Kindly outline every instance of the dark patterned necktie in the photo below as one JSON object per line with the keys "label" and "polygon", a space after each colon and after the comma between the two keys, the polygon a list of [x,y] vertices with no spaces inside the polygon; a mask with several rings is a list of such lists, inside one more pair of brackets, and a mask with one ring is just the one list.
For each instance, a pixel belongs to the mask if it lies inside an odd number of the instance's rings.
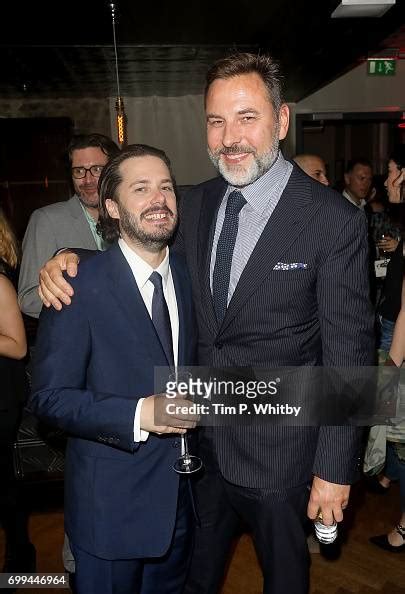
{"label": "dark patterned necktie", "polygon": [[232,260],[238,229],[240,211],[247,202],[240,191],[232,191],[228,197],[224,220],[217,246],[212,285],[213,289],[213,299],[215,312],[219,326],[221,325],[226,313]]}
{"label": "dark patterned necktie", "polygon": [[149,278],[154,286],[154,291],[152,301],[152,320],[170,366],[174,366],[173,346],[172,333],[169,312],[165,297],[163,292],[162,277],[158,272],[154,271]]}

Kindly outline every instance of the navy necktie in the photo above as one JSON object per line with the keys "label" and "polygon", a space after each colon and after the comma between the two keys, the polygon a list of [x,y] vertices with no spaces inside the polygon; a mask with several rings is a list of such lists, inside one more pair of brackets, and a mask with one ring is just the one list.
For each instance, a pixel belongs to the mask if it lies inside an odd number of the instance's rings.
{"label": "navy necktie", "polygon": [[149,278],[154,286],[154,291],[152,301],[152,321],[165,353],[170,366],[174,366],[173,343],[171,326],[169,312],[163,290],[162,277],[158,272],[154,271]]}
{"label": "navy necktie", "polygon": [[238,230],[240,211],[247,202],[240,191],[234,191],[229,194],[223,224],[217,246],[215,264],[213,274],[213,298],[215,313],[220,327],[226,314],[232,259]]}

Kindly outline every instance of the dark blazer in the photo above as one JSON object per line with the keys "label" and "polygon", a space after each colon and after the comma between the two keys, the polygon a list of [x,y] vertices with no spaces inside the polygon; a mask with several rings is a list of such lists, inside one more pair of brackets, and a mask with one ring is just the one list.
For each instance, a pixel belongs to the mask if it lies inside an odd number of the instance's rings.
{"label": "dark blazer", "polygon": [[[294,165],[290,179],[243,272],[231,300],[223,324],[218,327],[214,311],[209,281],[209,266],[217,211],[226,190],[226,184],[221,177],[197,186],[184,198],[177,248],[185,252],[191,278],[199,332],[199,364],[219,367],[332,366],[352,366],[373,364],[373,316],[368,296],[367,233],[365,214],[353,207],[341,195],[313,180]],[[256,425],[214,429],[214,443],[221,471],[226,479],[238,485],[276,489],[300,485],[311,479],[313,473],[326,480],[344,484],[352,482],[359,461],[357,455],[358,431],[350,427],[289,427]],[[306,268],[288,269],[274,269],[278,263],[303,263]]]}
{"label": "dark blazer", "polygon": [[[155,393],[154,367],[169,365],[130,268],[117,244],[106,252],[98,253],[81,264],[80,273],[73,281],[75,296],[71,306],[57,312],[51,309],[42,311],[35,355],[31,408],[40,418],[65,430],[69,435],[66,455],[65,506],[65,526],[70,539],[75,545],[92,554],[105,559],[145,558],[163,555],[169,547],[175,522],[179,478],[172,466],[179,454],[179,437],[150,435],[146,443],[135,444],[133,440],[134,415],[138,399]],[[195,341],[191,292],[185,266],[178,256],[170,254],[170,263],[175,287],[179,316],[179,365],[190,365],[194,363]]]}

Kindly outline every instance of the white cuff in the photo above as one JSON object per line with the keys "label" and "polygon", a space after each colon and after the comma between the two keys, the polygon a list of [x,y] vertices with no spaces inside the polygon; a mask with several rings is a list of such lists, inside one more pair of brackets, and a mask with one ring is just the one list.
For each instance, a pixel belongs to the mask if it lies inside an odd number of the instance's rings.
{"label": "white cuff", "polygon": [[147,440],[149,436],[149,432],[141,429],[140,425],[140,421],[142,405],[144,398],[140,398],[138,401],[135,413],[134,422],[134,442],[143,442]]}

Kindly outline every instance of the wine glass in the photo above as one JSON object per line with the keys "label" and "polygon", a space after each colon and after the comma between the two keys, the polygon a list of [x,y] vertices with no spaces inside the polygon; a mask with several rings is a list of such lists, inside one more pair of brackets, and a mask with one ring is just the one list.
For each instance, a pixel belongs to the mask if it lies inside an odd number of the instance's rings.
{"label": "wine glass", "polygon": [[[202,467],[202,460],[198,457],[189,453],[187,433],[185,433],[180,435],[181,443],[181,454],[174,464],[173,469],[180,474],[191,474],[199,471]],[[178,371],[176,367],[176,371],[169,376],[169,380],[176,385],[186,382],[189,386],[189,382],[192,377],[192,373]]]}

